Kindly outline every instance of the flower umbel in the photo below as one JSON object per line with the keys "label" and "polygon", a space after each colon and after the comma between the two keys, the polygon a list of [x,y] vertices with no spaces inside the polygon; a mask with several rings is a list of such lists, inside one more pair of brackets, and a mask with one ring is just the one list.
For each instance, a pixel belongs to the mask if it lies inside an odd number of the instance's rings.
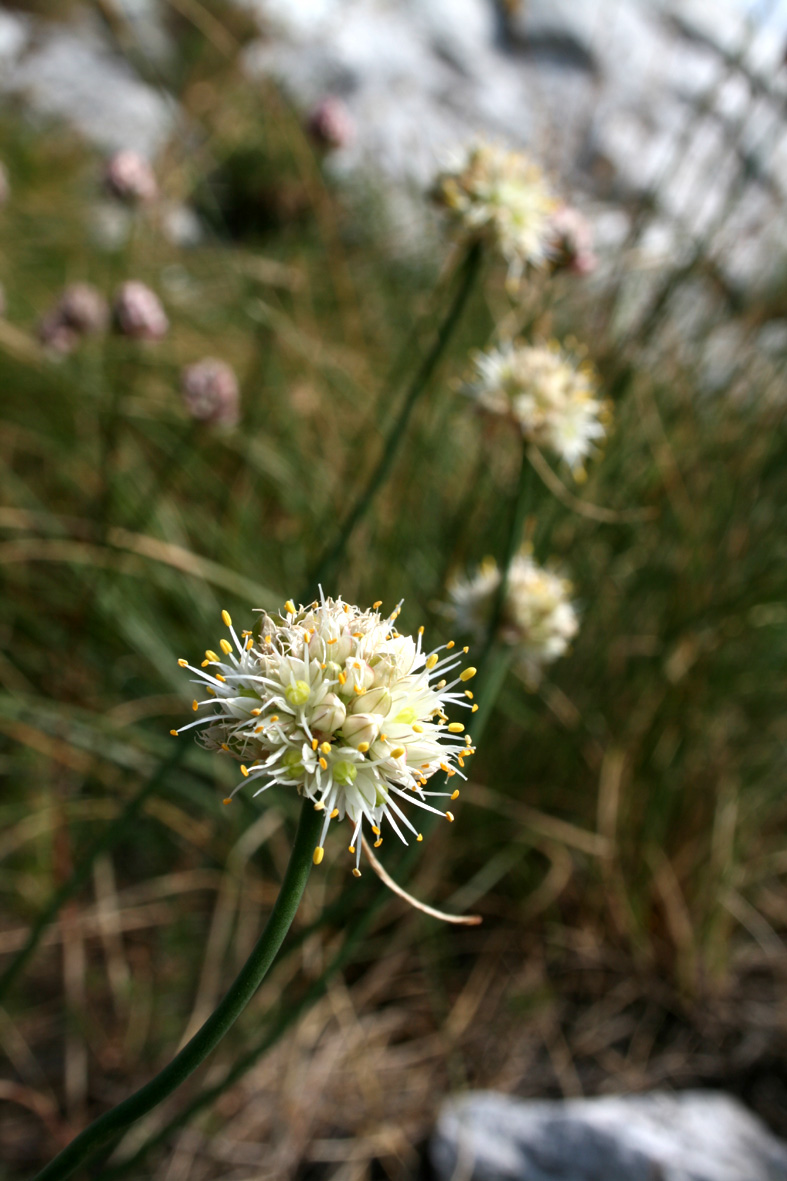
{"label": "flower umbel", "polygon": [[354,875],[360,876],[361,828],[365,818],[379,846],[382,842],[381,827],[384,820],[406,844],[403,828],[422,839],[399,803],[408,800],[425,810],[453,819],[451,812],[427,802],[434,797],[456,798],[458,790],[426,791],[427,782],[437,773],[463,778],[464,759],[474,752],[463,723],[449,721],[444,709],[453,704],[476,710],[465,684],[476,672],[470,667],[463,669],[453,641],[427,655],[422,649],[422,628],[415,639],[400,634],[394,626],[400,607],[384,618],[375,607],[365,611],[337,599],[323,598],[305,607],[287,602],[278,617],[262,613],[258,637],[246,630],[238,636],[226,611],[222,614],[232,640],[220,640],[221,655],[209,648],[199,669],[180,659],[179,663],[193,671],[207,698],[193,703],[195,711],[208,706],[209,713],[172,734],[199,726],[204,747],[225,751],[241,761],[242,780],[225,803],[247,782],[256,784],[255,797],[275,784],[296,789],[326,815],[314,861],[319,865],[330,821],[349,818],[353,826],[349,852],[355,855]]}
{"label": "flower umbel", "polygon": [[539,167],[525,154],[508,150],[499,144],[479,142],[456,151],[436,178],[433,193],[436,201],[447,209],[470,235],[483,237],[499,250],[509,265],[509,278],[516,286],[527,266],[541,266],[549,256],[551,237],[551,216],[557,204]]}
{"label": "flower umbel", "polygon": [[[527,554],[523,553],[515,557],[509,569],[500,616],[498,636],[503,642],[517,648],[517,660],[527,680],[537,685],[545,666],[562,656],[578,629],[578,619],[570,600],[571,582],[540,566]],[[468,579],[456,578],[448,587],[451,602],[449,610],[460,631],[481,638],[489,627],[502,577],[496,562],[490,558],[483,562],[474,576]]]}
{"label": "flower umbel", "polygon": [[592,366],[578,360],[555,344],[530,346],[509,342],[474,357],[475,378],[464,388],[482,410],[513,419],[527,439],[556,453],[578,474],[582,473],[582,463],[592,452],[595,442],[605,436],[605,403],[597,397],[598,381]]}

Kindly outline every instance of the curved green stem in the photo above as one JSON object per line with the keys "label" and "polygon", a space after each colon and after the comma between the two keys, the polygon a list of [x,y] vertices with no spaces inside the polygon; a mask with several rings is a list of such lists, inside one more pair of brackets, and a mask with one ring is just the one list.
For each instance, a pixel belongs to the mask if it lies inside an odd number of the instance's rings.
{"label": "curved green stem", "polygon": [[367,482],[359,494],[338,531],[336,539],[310,574],[306,599],[313,593],[316,586],[332,576],[355,529],[372,503],[375,494],[387,477],[403,440],[410,417],[421,395],[427,386],[456,328],[480,267],[483,249],[479,241],[470,246],[465,258],[455,295],[437,332],[431,348],[416,373],[399,412],[386,433],[381,455]]}
{"label": "curved green stem", "polygon": [[131,1096],[101,1116],[82,1132],[48,1165],[37,1176],[35,1181],[58,1181],[69,1176],[102,1146],[125,1131],[128,1127],[164,1100],[197,1069],[222,1039],[250,1001],[271,965],[292,923],[308,879],[323,817],[308,800],[304,800],[294,844],[281,888],[267,923],[255,947],[222,1001],[196,1034],[163,1070]]}

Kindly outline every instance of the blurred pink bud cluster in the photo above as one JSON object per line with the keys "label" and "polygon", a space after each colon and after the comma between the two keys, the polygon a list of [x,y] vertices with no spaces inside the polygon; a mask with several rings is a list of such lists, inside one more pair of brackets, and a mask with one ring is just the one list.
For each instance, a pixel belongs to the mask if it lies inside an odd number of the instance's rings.
{"label": "blurred pink bud cluster", "polygon": [[86,283],[73,283],[66,287],[54,307],[43,317],[38,327],[38,337],[46,347],[62,355],[72,352],[83,337],[99,334],[106,329],[109,319],[109,310],[106,300],[96,288]]}
{"label": "blurred pink bud cluster", "polygon": [[134,150],[125,149],[115,153],[107,163],[104,178],[105,187],[110,194],[130,204],[145,203],[155,200],[158,194],[158,185],[152,169],[147,160]]}
{"label": "blurred pink bud cluster", "polygon": [[346,106],[340,98],[333,96],[325,96],[312,110],[307,121],[307,131],[314,142],[323,149],[339,149],[349,145],[354,138],[355,130],[352,118]]}
{"label": "blurred pink bud cluster", "polygon": [[116,327],[122,334],[133,339],[154,341],[163,338],[169,329],[169,320],[157,295],[142,282],[130,280],[123,283],[116,294],[113,309]]}
{"label": "blurred pink bud cluster", "polygon": [[184,405],[188,413],[194,420],[215,425],[230,427],[237,424],[239,417],[239,390],[235,373],[229,365],[218,359],[207,357],[184,368],[181,377],[181,386]]}

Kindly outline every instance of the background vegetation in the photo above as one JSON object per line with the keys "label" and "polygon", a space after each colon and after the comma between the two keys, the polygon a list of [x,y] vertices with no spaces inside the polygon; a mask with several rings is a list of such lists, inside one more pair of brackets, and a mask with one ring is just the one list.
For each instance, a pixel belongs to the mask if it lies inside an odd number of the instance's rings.
{"label": "background vegetation", "polygon": [[[433,831],[416,861],[387,840],[385,865],[418,896],[444,908],[483,913],[481,928],[450,929],[409,910],[368,873],[356,883],[338,845],[315,874],[289,950],[213,1063],[121,1146],[102,1178],[411,1177],[440,1099],[450,1088],[485,1086],[540,1096],[707,1084],[738,1092],[778,1131],[787,1134],[784,994],[787,922],[784,673],[787,644],[785,552],[786,446],[781,359],[755,348],[763,325],[782,314],[785,290],[729,290],[702,243],[683,264],[640,270],[636,253],[653,211],[641,209],[627,245],[591,279],[536,279],[512,306],[501,267],[488,260],[450,349],[411,422],[406,442],[329,588],[357,602],[405,600],[402,628],[449,638],[440,605],[448,574],[502,551],[519,457],[517,439],[474,418],[455,390],[468,358],[501,325],[585,341],[615,410],[611,439],[582,489],[536,490],[525,530],[539,557],[555,556],[573,579],[582,619],[577,641],[535,692],[508,676],[451,825]],[[336,192],[285,99],[240,81],[233,58],[184,20],[177,92],[192,128],[156,164],[166,197],[193,203],[209,230],[199,246],[174,246],[155,213],[137,215],[127,242],[110,250],[96,244],[100,160],[68,134],[5,109],[0,142],[13,190],[0,222],[7,319],[0,323],[0,755],[5,782],[0,800],[0,968],[9,966],[58,889],[82,874],[0,1007],[0,1044],[9,1062],[0,1089],[0,1177],[26,1177],[87,1120],[151,1075],[213,1003],[257,935],[287,855],[295,808],[284,796],[220,807],[234,771],[188,742],[168,738],[190,705],[177,657],[193,659],[219,638],[222,606],[242,621],[299,593],[373,465],[450,285],[451,247],[400,258],[383,229],[380,194]],[[57,362],[35,343],[34,326],[68,280],[89,280],[108,295],[128,276],[160,292],[173,326],[166,340],[146,347],[109,334]],[[189,423],[177,392],[179,367],[207,354],[231,361],[242,380],[242,425],[224,433]],[[710,388],[706,337],[722,323],[734,326],[737,348]],[[689,320],[696,283],[711,276],[713,297]]]}

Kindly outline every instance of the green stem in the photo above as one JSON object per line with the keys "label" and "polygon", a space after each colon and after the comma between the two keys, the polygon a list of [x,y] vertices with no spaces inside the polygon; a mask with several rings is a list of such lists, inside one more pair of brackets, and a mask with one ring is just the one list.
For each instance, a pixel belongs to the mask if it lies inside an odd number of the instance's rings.
{"label": "green stem", "polygon": [[224,998],[199,1030],[167,1066],[134,1094],[101,1116],[82,1132],[48,1165],[37,1176],[35,1181],[58,1181],[69,1176],[102,1146],[125,1131],[128,1127],[164,1100],[194,1072],[219,1043],[249,1003],[271,965],[292,923],[308,879],[323,817],[308,800],[303,800],[298,828],[282,886],[267,923],[255,947]]}
{"label": "green stem", "polygon": [[[531,502],[533,483],[533,469],[527,454],[527,448],[523,443],[517,487],[512,503],[509,527],[501,569],[501,580],[494,599],[484,644],[478,662],[479,673],[484,674],[493,650],[498,641],[498,633],[504,609],[505,599],[511,565],[521,545],[525,519]],[[478,730],[478,725],[474,722],[474,730]]]}
{"label": "green stem", "polygon": [[31,927],[26,941],[8,965],[0,977],[0,1004],[35,951],[42,936],[65,902],[77,892],[87,879],[97,857],[112,848],[128,834],[129,827],[140,811],[145,801],[160,785],[170,770],[182,758],[185,747],[180,745],[175,755],[160,766],[157,772],[137,790],[120,814],[80,857],[77,865],[68,878],[52,896]]}
{"label": "green stem", "polygon": [[386,480],[403,440],[412,412],[430,380],[457,326],[479,270],[482,256],[482,245],[478,241],[469,248],[464,260],[458,285],[453,299],[434,339],[432,346],[415,375],[399,412],[389,428],[384,440],[382,453],[366,484],[361,491],[338,531],[336,540],[321,558],[310,575],[306,599],[313,593],[315,587],[333,576],[354,531],[370,507],[376,493]]}

